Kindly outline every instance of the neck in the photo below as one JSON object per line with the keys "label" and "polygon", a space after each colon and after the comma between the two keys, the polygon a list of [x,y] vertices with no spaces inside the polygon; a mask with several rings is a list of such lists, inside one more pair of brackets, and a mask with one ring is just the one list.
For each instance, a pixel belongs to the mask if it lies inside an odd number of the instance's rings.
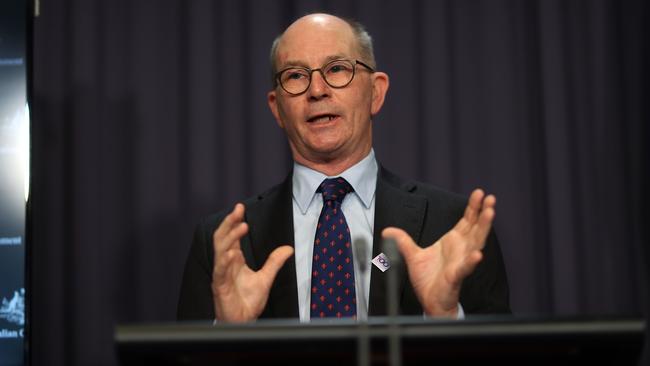
{"label": "neck", "polygon": [[298,163],[323,174],[331,177],[339,175],[365,158],[370,152],[370,147],[358,154],[345,156],[338,158],[329,158],[307,159],[296,154],[294,154],[294,160]]}

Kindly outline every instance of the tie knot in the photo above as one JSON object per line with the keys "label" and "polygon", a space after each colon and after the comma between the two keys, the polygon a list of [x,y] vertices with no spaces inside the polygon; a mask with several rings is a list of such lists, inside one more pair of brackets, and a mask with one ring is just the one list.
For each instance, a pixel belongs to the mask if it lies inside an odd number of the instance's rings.
{"label": "tie knot", "polygon": [[352,187],[345,179],[340,177],[330,178],[326,179],[322,182],[316,192],[322,193],[324,202],[329,201],[336,201],[340,203],[344,200],[345,195],[353,191]]}

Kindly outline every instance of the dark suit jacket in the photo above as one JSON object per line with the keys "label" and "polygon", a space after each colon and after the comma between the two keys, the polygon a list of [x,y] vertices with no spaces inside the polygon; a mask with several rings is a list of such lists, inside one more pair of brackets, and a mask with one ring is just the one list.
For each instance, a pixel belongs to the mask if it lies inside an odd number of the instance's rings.
{"label": "dark suit jacket", "polygon": [[[381,252],[381,232],[385,227],[392,226],[403,228],[420,246],[429,246],[452,228],[463,214],[467,199],[421,183],[405,181],[380,166],[376,189],[373,258]],[[280,245],[289,244],[293,245],[294,235],[292,205],[292,178],[291,173],[284,182],[257,196],[244,201],[246,209],[245,220],[251,229],[240,244],[247,263],[252,269],[257,270],[263,265],[271,251]],[[198,225],[187,261],[182,283],[177,314],[179,320],[215,319],[211,289],[213,258],[212,235],[228,211],[224,211],[207,218]],[[502,257],[496,235],[491,231],[483,251],[484,257],[473,273],[463,283],[460,298],[465,313],[510,313],[508,285]],[[298,317],[297,285],[295,261],[291,257],[278,273],[270,292],[268,301],[261,318],[289,318]],[[386,275],[371,264],[369,316],[386,315]],[[398,276],[401,314],[422,314],[422,309],[408,280],[405,265],[390,270],[397,270]]]}

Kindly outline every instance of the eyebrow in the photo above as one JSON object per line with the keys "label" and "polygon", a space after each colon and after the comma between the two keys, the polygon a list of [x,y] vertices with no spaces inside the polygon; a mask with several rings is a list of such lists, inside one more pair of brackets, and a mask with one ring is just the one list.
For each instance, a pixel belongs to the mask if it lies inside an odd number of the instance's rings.
{"label": "eyebrow", "polygon": [[[284,69],[292,67],[303,67],[309,69],[311,68],[305,63],[305,62],[297,60],[290,60],[285,63],[286,64],[279,69]],[[334,54],[336,55],[331,55],[326,57],[324,62],[321,66],[326,64],[332,61],[337,60],[343,59],[347,59],[350,58],[342,54]]]}

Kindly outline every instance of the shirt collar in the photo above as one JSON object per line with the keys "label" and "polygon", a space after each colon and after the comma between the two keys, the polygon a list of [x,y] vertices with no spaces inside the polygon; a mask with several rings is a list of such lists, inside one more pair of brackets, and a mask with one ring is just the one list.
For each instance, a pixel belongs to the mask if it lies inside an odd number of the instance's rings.
{"label": "shirt collar", "polygon": [[[371,149],[370,153],[362,160],[339,175],[337,175],[347,180],[354,190],[354,194],[358,196],[365,207],[369,210],[375,192],[378,168],[373,149]],[[292,179],[293,187],[293,198],[297,203],[302,214],[306,214],[308,208],[316,194],[317,189],[324,179],[334,177],[329,177],[317,171],[300,164],[294,162],[293,175]]]}

